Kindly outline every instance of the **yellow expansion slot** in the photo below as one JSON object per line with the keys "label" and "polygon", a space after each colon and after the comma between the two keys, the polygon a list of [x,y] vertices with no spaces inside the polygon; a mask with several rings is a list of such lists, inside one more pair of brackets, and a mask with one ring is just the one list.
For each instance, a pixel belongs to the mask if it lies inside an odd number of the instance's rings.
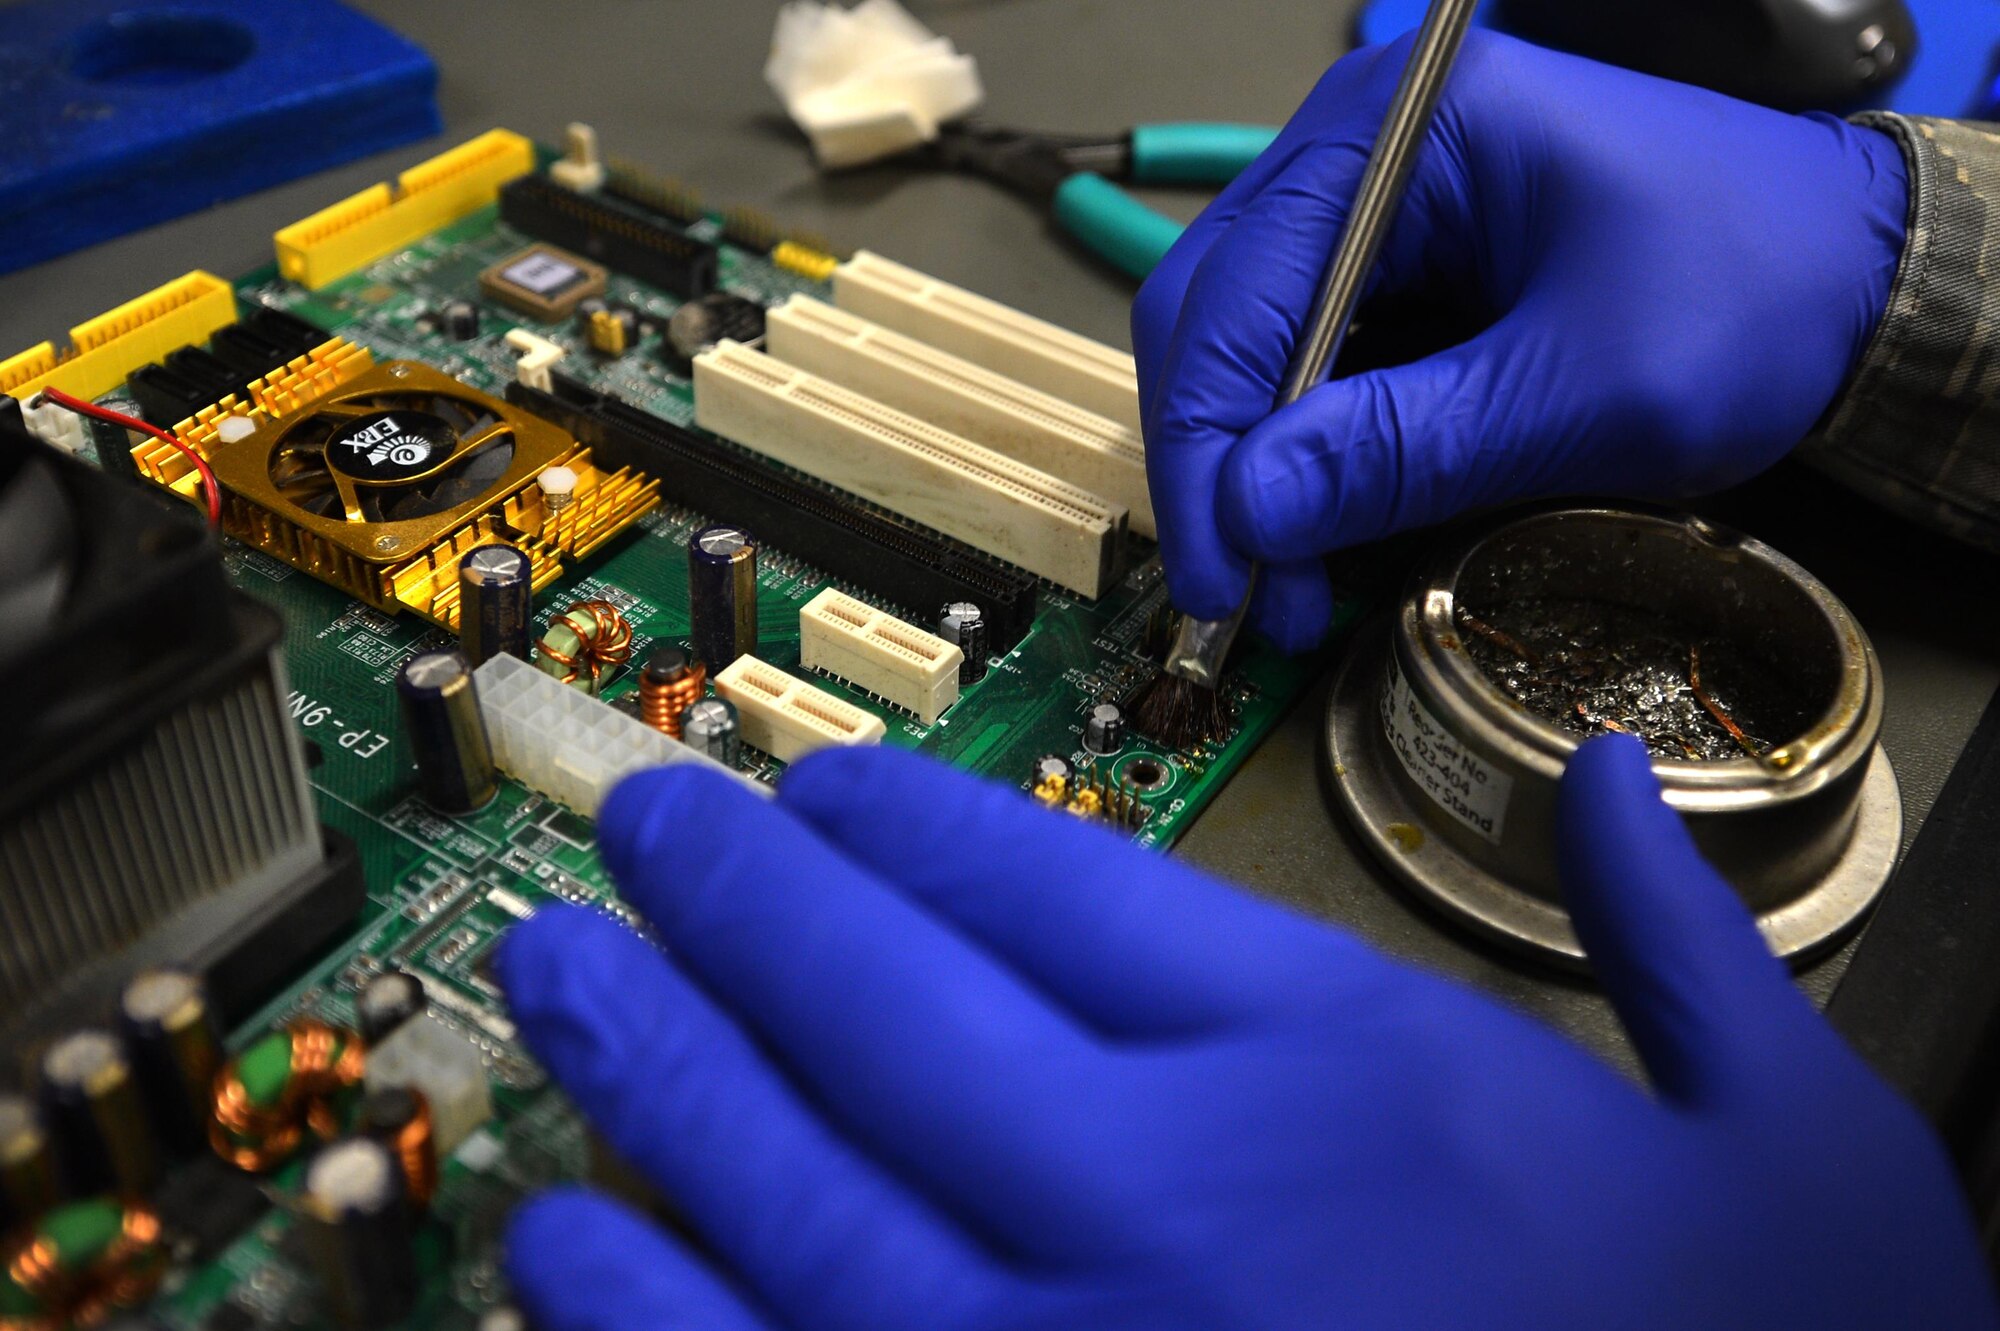
{"label": "yellow expansion slot", "polygon": [[227,281],[198,269],[127,302],[71,330],[72,346],[60,353],[47,341],[0,362],[0,392],[24,400],[46,386],[86,399],[98,397],[120,386],[131,372],[178,349],[200,342],[236,319],[235,298]]}
{"label": "yellow expansion slot", "polygon": [[278,266],[283,277],[315,290],[494,202],[501,185],[534,169],[534,148],[529,138],[496,128],[400,174],[394,187],[380,183],[281,229],[273,236]]}

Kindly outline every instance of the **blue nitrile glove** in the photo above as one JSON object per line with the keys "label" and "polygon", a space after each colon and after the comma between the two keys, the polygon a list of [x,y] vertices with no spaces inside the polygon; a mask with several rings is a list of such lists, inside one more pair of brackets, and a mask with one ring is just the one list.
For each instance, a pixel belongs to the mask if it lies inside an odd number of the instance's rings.
{"label": "blue nitrile glove", "polygon": [[672,955],[587,910],[560,907],[517,927],[500,955],[501,975],[529,1043],[622,1155],[677,1203],[703,1239],[706,1256],[606,1200],[575,1189],[528,1204],[510,1232],[506,1270],[539,1329],[700,1327],[705,1331],[1278,1331],[1288,1328],[1992,1328],[1999,1318],[1954,1176],[1929,1128],[1825,1026],[1663,803],[1637,744],[1614,738],[1586,746],[1565,783],[1566,879],[1579,929],[1654,1079],[1649,1093],[1561,1036],[1502,1004],[1004,790],[890,749],[833,750],[801,761],[771,803],[689,767],[634,776],[606,804],[599,829],[607,863]]}
{"label": "blue nitrile glove", "polygon": [[1273,403],[1408,51],[1408,42],[1358,51],[1333,66],[1276,141],[1186,232],[1139,294],[1132,314],[1151,481],[1170,589],[1180,609],[1219,619],[1240,600],[1251,559],[1267,561],[1253,620],[1287,648],[1309,646],[1325,629],[1330,605],[1320,554],[1503,501],[1583,492],[1669,499],[1722,488],[1763,470],[1803,439],[1836,397],[1883,315],[1905,237],[1908,190],[1903,155],[1889,136],[1823,116],[1792,117],[1475,30],[1448,85],[1378,272],[1368,314],[1393,313],[1398,294],[1453,302],[1489,328],[1466,343],[1413,364],[1322,386],[1275,416]]}

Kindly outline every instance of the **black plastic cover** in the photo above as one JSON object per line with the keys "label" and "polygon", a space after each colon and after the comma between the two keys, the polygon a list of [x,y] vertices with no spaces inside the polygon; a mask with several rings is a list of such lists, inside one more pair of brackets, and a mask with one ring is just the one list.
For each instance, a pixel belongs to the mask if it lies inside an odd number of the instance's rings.
{"label": "black plastic cover", "polygon": [[499,191],[501,220],[530,238],[563,247],[689,300],[704,296],[716,286],[718,267],[718,247],[659,221],[637,209],[604,198],[571,191],[540,175],[527,175],[510,182]]}

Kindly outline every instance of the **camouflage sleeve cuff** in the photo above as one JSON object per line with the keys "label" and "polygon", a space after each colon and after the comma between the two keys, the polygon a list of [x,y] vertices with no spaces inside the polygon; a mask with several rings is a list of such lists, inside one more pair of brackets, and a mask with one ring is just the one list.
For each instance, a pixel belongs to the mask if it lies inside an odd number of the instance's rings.
{"label": "camouflage sleeve cuff", "polygon": [[1870,112],[1855,121],[1898,138],[1908,163],[1911,203],[1908,238],[1884,318],[1848,387],[1799,457],[1885,506],[1965,541],[2000,550],[2000,127]]}

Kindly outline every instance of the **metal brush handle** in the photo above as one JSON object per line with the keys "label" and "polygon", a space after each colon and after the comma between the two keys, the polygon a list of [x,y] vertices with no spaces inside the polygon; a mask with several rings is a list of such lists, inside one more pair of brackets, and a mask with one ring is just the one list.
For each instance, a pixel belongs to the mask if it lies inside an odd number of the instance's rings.
{"label": "metal brush handle", "polygon": [[[1327,267],[1306,335],[1295,349],[1294,360],[1274,409],[1292,404],[1325,379],[1347,337],[1357,307],[1398,212],[1420,150],[1479,0],[1433,0],[1375,143],[1339,243]],[[1166,672],[1213,690],[1220,682],[1223,663],[1246,617],[1258,573],[1254,567],[1242,601],[1225,620],[1182,619],[1165,666]]]}

